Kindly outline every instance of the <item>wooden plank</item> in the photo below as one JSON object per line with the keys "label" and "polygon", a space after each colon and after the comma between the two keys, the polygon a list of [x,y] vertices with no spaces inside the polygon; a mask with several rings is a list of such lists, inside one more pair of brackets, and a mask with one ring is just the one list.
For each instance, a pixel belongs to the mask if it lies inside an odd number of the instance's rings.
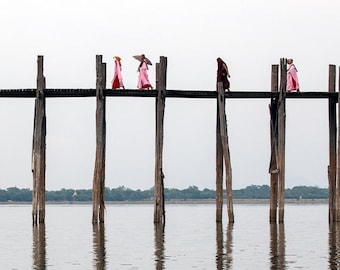
{"label": "wooden plank", "polygon": [[163,148],[164,126],[164,110],[165,112],[166,84],[167,58],[163,56],[160,57],[160,62],[157,66],[156,71],[157,72],[156,77],[157,78],[156,87],[158,92],[156,100],[156,119],[155,152],[155,179],[154,202],[154,223],[165,224],[165,216],[164,193],[164,184],[163,161]]}
{"label": "wooden plank", "polygon": [[93,207],[92,222],[93,224],[100,223],[104,223],[104,211],[105,207],[104,202],[105,176],[105,160],[106,138],[106,122],[105,111],[106,101],[104,93],[104,89],[106,84],[106,65],[102,61],[102,56],[97,54],[96,59],[96,69],[97,73],[96,86],[96,102],[97,106],[96,111],[96,154],[94,171],[93,184]]}
{"label": "wooden plank", "polygon": [[[51,89],[45,89],[45,98],[60,98],[83,97],[96,97],[96,89]],[[166,90],[166,94],[167,98],[184,98],[207,99],[217,99],[217,94],[216,90]],[[225,99],[269,99],[278,96],[278,93],[273,93],[269,91],[257,91],[241,90],[239,91],[225,92]],[[157,90],[153,90],[143,91],[136,89],[115,90],[109,89],[104,89],[105,96],[112,97],[138,97],[155,98],[158,94]],[[312,90],[298,93],[294,92],[286,93],[286,99],[327,99],[331,98],[338,99],[338,93],[330,93],[326,91]],[[36,93],[36,89],[0,89],[0,98],[35,98]]]}

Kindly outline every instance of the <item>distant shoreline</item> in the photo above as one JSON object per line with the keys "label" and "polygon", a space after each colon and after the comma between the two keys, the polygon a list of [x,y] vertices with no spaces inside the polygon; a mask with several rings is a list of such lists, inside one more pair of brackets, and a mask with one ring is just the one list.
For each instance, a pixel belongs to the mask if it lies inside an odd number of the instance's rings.
{"label": "distant shoreline", "polygon": [[[216,199],[196,199],[194,200],[171,200],[165,201],[165,205],[170,204],[216,204]],[[286,199],[284,204],[328,204],[328,199]],[[270,200],[268,199],[234,199],[233,202],[235,204],[261,204],[270,205]],[[71,205],[69,204],[82,205],[91,205],[93,201],[46,201],[46,205],[60,205],[64,204]],[[106,201],[105,204],[108,205],[137,204],[152,204],[155,202],[152,200],[145,200],[141,201]],[[9,202],[0,202],[0,205],[30,205],[33,203],[31,202],[7,201]],[[226,204],[226,200],[222,203]]]}

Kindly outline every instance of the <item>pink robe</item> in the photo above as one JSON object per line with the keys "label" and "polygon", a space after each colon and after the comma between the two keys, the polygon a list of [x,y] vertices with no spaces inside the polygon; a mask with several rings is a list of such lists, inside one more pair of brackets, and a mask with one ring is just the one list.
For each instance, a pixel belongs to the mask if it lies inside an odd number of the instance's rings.
{"label": "pink robe", "polygon": [[124,88],[123,80],[122,78],[121,69],[122,69],[120,64],[119,64],[117,60],[115,60],[115,65],[114,76],[112,82],[112,89],[115,89]]}
{"label": "pink robe", "polygon": [[297,75],[297,70],[294,64],[290,64],[289,66],[288,64],[287,75],[287,82],[286,89],[288,92],[295,91],[299,91],[299,83]]}
{"label": "pink robe", "polygon": [[142,64],[138,69],[139,73],[137,88],[140,89],[152,89],[152,86],[148,78],[147,68],[147,64],[144,60]]}

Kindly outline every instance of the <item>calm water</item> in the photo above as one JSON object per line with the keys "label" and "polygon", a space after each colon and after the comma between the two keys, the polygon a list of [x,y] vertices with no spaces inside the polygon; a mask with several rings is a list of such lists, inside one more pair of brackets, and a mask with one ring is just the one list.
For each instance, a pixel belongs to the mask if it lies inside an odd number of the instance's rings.
{"label": "calm water", "polygon": [[1,269],[108,269],[130,270],[169,269],[173,270],[200,269],[321,269],[339,269],[340,227],[328,227],[328,205],[285,205],[285,225],[270,225],[268,221],[268,205],[234,205],[235,225],[228,225],[226,215],[223,224],[215,224],[215,205],[166,205],[166,225],[164,230],[153,225],[153,205],[127,205],[107,205],[105,225],[91,226],[92,205],[47,205],[46,226],[31,227],[31,205],[0,205],[0,247]]}

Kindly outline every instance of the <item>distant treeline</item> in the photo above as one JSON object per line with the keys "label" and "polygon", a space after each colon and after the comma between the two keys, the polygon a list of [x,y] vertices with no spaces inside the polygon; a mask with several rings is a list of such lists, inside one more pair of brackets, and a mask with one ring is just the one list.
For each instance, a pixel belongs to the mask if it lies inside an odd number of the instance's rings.
{"label": "distant treeline", "polygon": [[[152,200],[154,195],[154,188],[142,191],[141,189],[133,190],[122,186],[120,187],[111,189],[106,187],[105,192],[105,201],[143,201]],[[215,199],[216,191],[206,188],[202,190],[195,186],[190,186],[187,188],[182,190],[173,188],[165,188],[164,192],[165,200],[188,200],[211,199]],[[53,201],[57,202],[66,201],[92,201],[92,189],[62,189],[58,191],[46,191],[46,201]],[[290,188],[285,190],[285,199],[328,199],[328,189],[308,186],[296,186],[298,187]],[[233,199],[269,199],[270,193],[270,187],[267,185],[252,185],[243,189],[233,190]],[[32,202],[32,190],[28,189],[21,189],[14,187],[12,187],[5,190],[0,189],[0,202],[6,202],[10,201],[21,202]]]}

